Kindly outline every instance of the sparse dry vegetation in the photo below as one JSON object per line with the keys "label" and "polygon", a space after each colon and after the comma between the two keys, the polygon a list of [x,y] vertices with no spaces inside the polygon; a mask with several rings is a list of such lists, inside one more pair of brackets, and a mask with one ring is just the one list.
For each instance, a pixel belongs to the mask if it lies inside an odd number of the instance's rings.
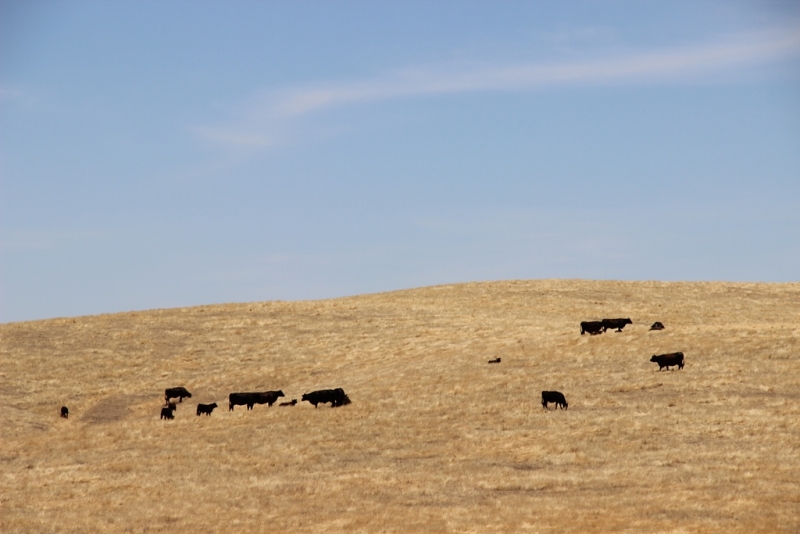
{"label": "sparse dry vegetation", "polygon": [[[274,302],[196,307],[0,325],[0,532],[748,532],[799,532],[800,519],[800,284],[609,282],[547,280],[462,284],[314,302]],[[298,406],[227,410],[227,394],[233,391],[283,389],[287,401],[313,389],[343,387],[354,403],[340,408]],[[634,325],[598,336],[579,335],[580,320],[630,316]],[[159,420],[165,387],[185,385],[194,395],[178,405],[175,421]],[[684,351],[686,369],[658,372],[652,354]],[[541,409],[540,391],[561,390],[569,400],[569,411]],[[220,404],[211,417],[196,417],[196,403]],[[647,331],[656,319],[666,324],[664,332]],[[61,404],[69,406],[70,419],[59,418]]]}

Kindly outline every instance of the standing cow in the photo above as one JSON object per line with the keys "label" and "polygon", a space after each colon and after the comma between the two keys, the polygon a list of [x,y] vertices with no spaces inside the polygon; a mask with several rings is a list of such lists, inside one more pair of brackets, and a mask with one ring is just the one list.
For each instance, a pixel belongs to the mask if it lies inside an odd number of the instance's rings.
{"label": "standing cow", "polygon": [[245,392],[231,393],[229,396],[229,411],[233,411],[235,405],[246,405],[248,410],[252,410],[255,404],[266,404],[270,407],[276,402],[278,398],[285,396],[281,389],[277,391],[253,392]]}
{"label": "standing cow", "polygon": [[181,403],[183,398],[191,398],[192,394],[184,387],[175,387],[173,388],[167,388],[165,391],[165,404],[169,404],[169,400],[172,398],[178,398]]}
{"label": "standing cow", "polygon": [[564,396],[561,392],[555,391],[542,391],[542,406],[546,409],[548,409],[548,403],[552,403],[556,404],[557,409],[559,408],[567,410],[568,404]]}
{"label": "standing cow", "polygon": [[659,371],[666,367],[668,371],[670,366],[678,366],[679,369],[683,369],[684,365],[684,354],[680,352],[658,355],[653,355],[650,361],[659,364]]}
{"label": "standing cow", "polygon": [[621,332],[624,327],[628,324],[632,324],[631,318],[618,318],[616,319],[604,319],[601,321],[603,328],[604,332],[609,329],[616,329],[617,332]]}
{"label": "standing cow", "polygon": [[331,407],[336,407],[346,405],[352,403],[342,388],[337,388],[335,389],[331,389],[319,390],[308,393],[302,395],[301,401],[306,401],[313,404],[316,409],[319,403],[331,403]]}
{"label": "standing cow", "polygon": [[584,333],[588,333],[591,335],[596,335],[600,334],[604,332],[603,327],[603,321],[584,321],[580,323],[581,331],[581,335],[584,335]]}

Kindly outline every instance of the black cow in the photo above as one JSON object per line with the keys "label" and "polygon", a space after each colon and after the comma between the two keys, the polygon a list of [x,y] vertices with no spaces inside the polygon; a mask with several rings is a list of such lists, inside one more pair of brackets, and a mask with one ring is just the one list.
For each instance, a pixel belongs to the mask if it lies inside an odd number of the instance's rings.
{"label": "black cow", "polygon": [[202,414],[207,414],[205,415],[210,416],[213,410],[218,406],[217,403],[207,404],[203,404],[199,403],[197,406],[197,410],[196,415],[199,416]]}
{"label": "black cow", "polygon": [[173,410],[168,407],[162,407],[161,411],[161,415],[160,418],[162,419],[166,419],[170,420],[174,419],[174,417]]}
{"label": "black cow", "polygon": [[580,323],[581,329],[581,335],[587,332],[591,335],[596,335],[600,334],[604,332],[603,325],[603,321],[584,321]]}
{"label": "black cow", "polygon": [[548,409],[548,403],[555,403],[557,406],[557,408],[568,409],[568,404],[564,396],[561,392],[555,391],[542,391],[542,406],[546,409]]}
{"label": "black cow", "polygon": [[255,404],[268,404],[270,408],[279,397],[285,397],[284,393],[280,390],[279,391],[251,392],[231,393],[229,396],[229,411],[233,411],[235,405],[246,405],[248,410],[252,410]]}
{"label": "black cow", "polygon": [[619,318],[617,319],[604,319],[601,321],[603,328],[604,332],[609,329],[617,329],[617,332],[621,332],[625,325],[632,324],[631,318]]}
{"label": "black cow", "polygon": [[319,390],[308,393],[302,395],[302,401],[307,401],[312,404],[313,404],[316,409],[319,403],[331,403],[331,407],[343,406],[352,403],[342,388],[338,388],[332,389]]}
{"label": "black cow", "polygon": [[489,364],[500,363],[501,363],[501,358],[499,357],[496,358],[488,361]]}
{"label": "black cow", "polygon": [[679,369],[683,369],[684,365],[684,354],[680,352],[660,355],[653,355],[650,361],[658,364],[660,372],[665,366],[668,371],[670,366],[678,366]]}
{"label": "black cow", "polygon": [[67,407],[66,406],[62,406],[60,412],[60,416],[63,418],[68,418],[69,414],[69,411]]}
{"label": "black cow", "polygon": [[172,388],[165,389],[165,403],[168,404],[170,398],[178,398],[181,403],[183,398],[191,398],[192,394],[187,390],[183,387],[176,387]]}
{"label": "black cow", "polygon": [[663,330],[664,328],[664,326],[662,322],[656,321],[650,328],[651,332],[653,330]]}
{"label": "black cow", "polygon": [[280,403],[279,406],[283,407],[288,406],[293,406],[297,404],[297,399],[292,399],[291,401],[285,402]]}

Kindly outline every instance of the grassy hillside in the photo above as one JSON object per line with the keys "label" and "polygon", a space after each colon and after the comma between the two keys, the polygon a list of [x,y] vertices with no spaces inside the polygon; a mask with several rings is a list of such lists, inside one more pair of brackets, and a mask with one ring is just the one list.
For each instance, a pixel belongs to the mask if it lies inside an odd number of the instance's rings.
{"label": "grassy hillside", "polygon": [[[37,532],[785,532],[800,532],[800,284],[608,282],[547,280],[462,284],[314,302],[273,302],[196,307],[0,325],[0,532]],[[288,401],[314,389],[343,387],[354,403],[341,408],[298,406],[227,410],[228,392],[282,389]],[[626,316],[634,321],[620,333],[580,336],[579,321]],[[174,421],[159,420],[165,387],[185,385],[194,395],[179,405]],[[687,355],[685,369],[660,372],[650,356],[677,350]],[[570,410],[542,410],[540,391],[562,390]],[[211,417],[195,417],[196,402],[220,404]],[[656,319],[667,325],[661,333],[647,330]],[[59,418],[61,404],[69,406],[70,419]]]}

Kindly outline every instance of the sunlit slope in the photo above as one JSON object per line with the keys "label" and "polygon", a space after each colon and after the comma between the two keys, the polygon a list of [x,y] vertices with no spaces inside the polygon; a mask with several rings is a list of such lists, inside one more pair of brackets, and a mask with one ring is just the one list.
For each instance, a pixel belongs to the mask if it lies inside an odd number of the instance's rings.
{"label": "sunlit slope", "polygon": [[[0,532],[416,532],[799,532],[800,521],[800,284],[753,284],[555,281],[545,280],[452,285],[315,302],[273,302],[197,307],[0,325]],[[340,408],[298,406],[227,410],[227,394],[234,391],[283,389],[287,401],[313,389],[343,387],[354,403]],[[164,388],[185,385],[194,395],[179,405],[174,421],[159,420]],[[634,321],[621,332],[580,336],[579,322],[628,316]],[[686,368],[659,373],[651,355],[684,351]],[[569,402],[569,411],[543,411],[540,401],[541,390],[562,390]],[[210,417],[195,417],[197,402],[221,405]],[[647,330],[656,319],[667,326],[661,333]],[[57,415],[62,404],[71,409],[68,421]]]}

